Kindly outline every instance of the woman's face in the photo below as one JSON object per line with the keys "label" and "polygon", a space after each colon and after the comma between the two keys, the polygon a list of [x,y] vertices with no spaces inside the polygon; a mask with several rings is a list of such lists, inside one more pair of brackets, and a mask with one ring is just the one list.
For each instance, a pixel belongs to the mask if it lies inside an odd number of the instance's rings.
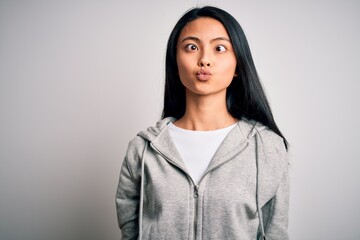
{"label": "woman's face", "polygon": [[185,87],[187,94],[210,95],[220,93],[226,93],[226,89],[230,84],[235,74],[237,62],[230,39],[226,30],[222,24],[217,20],[207,17],[200,17],[188,23],[182,30],[178,39],[177,46],[177,53],[176,57],[180,80]]}

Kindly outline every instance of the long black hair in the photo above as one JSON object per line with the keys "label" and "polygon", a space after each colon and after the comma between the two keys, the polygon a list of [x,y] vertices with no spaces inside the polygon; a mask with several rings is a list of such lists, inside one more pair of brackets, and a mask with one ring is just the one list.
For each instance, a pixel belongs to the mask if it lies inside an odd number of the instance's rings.
{"label": "long black hair", "polygon": [[210,6],[206,6],[201,8],[194,8],[185,13],[176,24],[169,37],[167,45],[166,58],[164,104],[162,118],[170,116],[180,119],[184,114],[186,105],[185,92],[185,88],[181,82],[179,77],[176,58],[176,50],[179,35],[186,24],[200,17],[210,17],[217,20],[223,24],[230,38],[235,54],[237,60],[236,75],[227,89],[226,98],[227,110],[234,118],[239,119],[243,117],[261,122],[283,138],[286,148],[288,148],[288,142],[277,127],[268,101],[258,76],[246,37],[241,27],[234,17],[222,9]]}

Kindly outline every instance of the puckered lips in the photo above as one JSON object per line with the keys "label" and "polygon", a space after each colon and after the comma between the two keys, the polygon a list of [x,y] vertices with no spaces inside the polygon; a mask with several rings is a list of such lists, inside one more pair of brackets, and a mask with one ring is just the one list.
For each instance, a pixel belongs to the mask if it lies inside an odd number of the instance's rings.
{"label": "puckered lips", "polygon": [[205,81],[209,80],[211,76],[211,72],[209,70],[205,69],[201,69],[197,71],[196,74],[196,78],[201,81]]}

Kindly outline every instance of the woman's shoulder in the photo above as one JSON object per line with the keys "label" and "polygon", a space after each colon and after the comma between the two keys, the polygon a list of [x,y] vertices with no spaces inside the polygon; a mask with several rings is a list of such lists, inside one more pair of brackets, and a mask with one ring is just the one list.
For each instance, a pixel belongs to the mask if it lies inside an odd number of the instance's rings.
{"label": "woman's shoulder", "polygon": [[142,154],[143,149],[145,148],[146,140],[140,136],[137,135],[129,141],[126,153],[127,156],[131,155],[136,156],[141,156]]}
{"label": "woman's shoulder", "polygon": [[276,133],[270,129],[266,128],[263,132],[263,144],[262,142],[265,156],[264,163],[264,164],[269,166],[273,166],[274,169],[271,171],[276,172],[275,170],[280,170],[279,173],[284,172],[284,170],[286,173],[289,165],[289,153],[285,145],[283,138]]}
{"label": "woman's shoulder", "polygon": [[277,152],[286,152],[286,147],[283,138],[272,130],[268,128],[265,128],[262,135],[264,142],[264,143],[268,148],[272,149]]}
{"label": "woman's shoulder", "polygon": [[[245,118],[244,117],[245,124],[254,128],[254,130],[253,131],[258,133],[260,138],[261,144],[262,147],[266,157],[269,160],[271,160],[272,164],[276,164],[275,163],[283,165],[287,165],[288,157],[288,151],[285,145],[284,138],[279,135],[271,129],[260,122],[255,120],[249,120]],[[277,160],[274,159],[279,159]]]}

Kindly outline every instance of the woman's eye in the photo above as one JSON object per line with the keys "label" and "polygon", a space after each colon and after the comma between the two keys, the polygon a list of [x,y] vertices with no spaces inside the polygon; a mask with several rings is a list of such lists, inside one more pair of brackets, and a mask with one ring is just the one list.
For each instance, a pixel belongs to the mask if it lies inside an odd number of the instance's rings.
{"label": "woman's eye", "polygon": [[227,50],[225,46],[221,45],[220,45],[216,47],[216,51],[219,52],[225,52]]}
{"label": "woman's eye", "polygon": [[192,44],[187,44],[189,45],[186,45],[185,49],[189,51],[194,51],[198,50],[198,47],[196,45]]}

